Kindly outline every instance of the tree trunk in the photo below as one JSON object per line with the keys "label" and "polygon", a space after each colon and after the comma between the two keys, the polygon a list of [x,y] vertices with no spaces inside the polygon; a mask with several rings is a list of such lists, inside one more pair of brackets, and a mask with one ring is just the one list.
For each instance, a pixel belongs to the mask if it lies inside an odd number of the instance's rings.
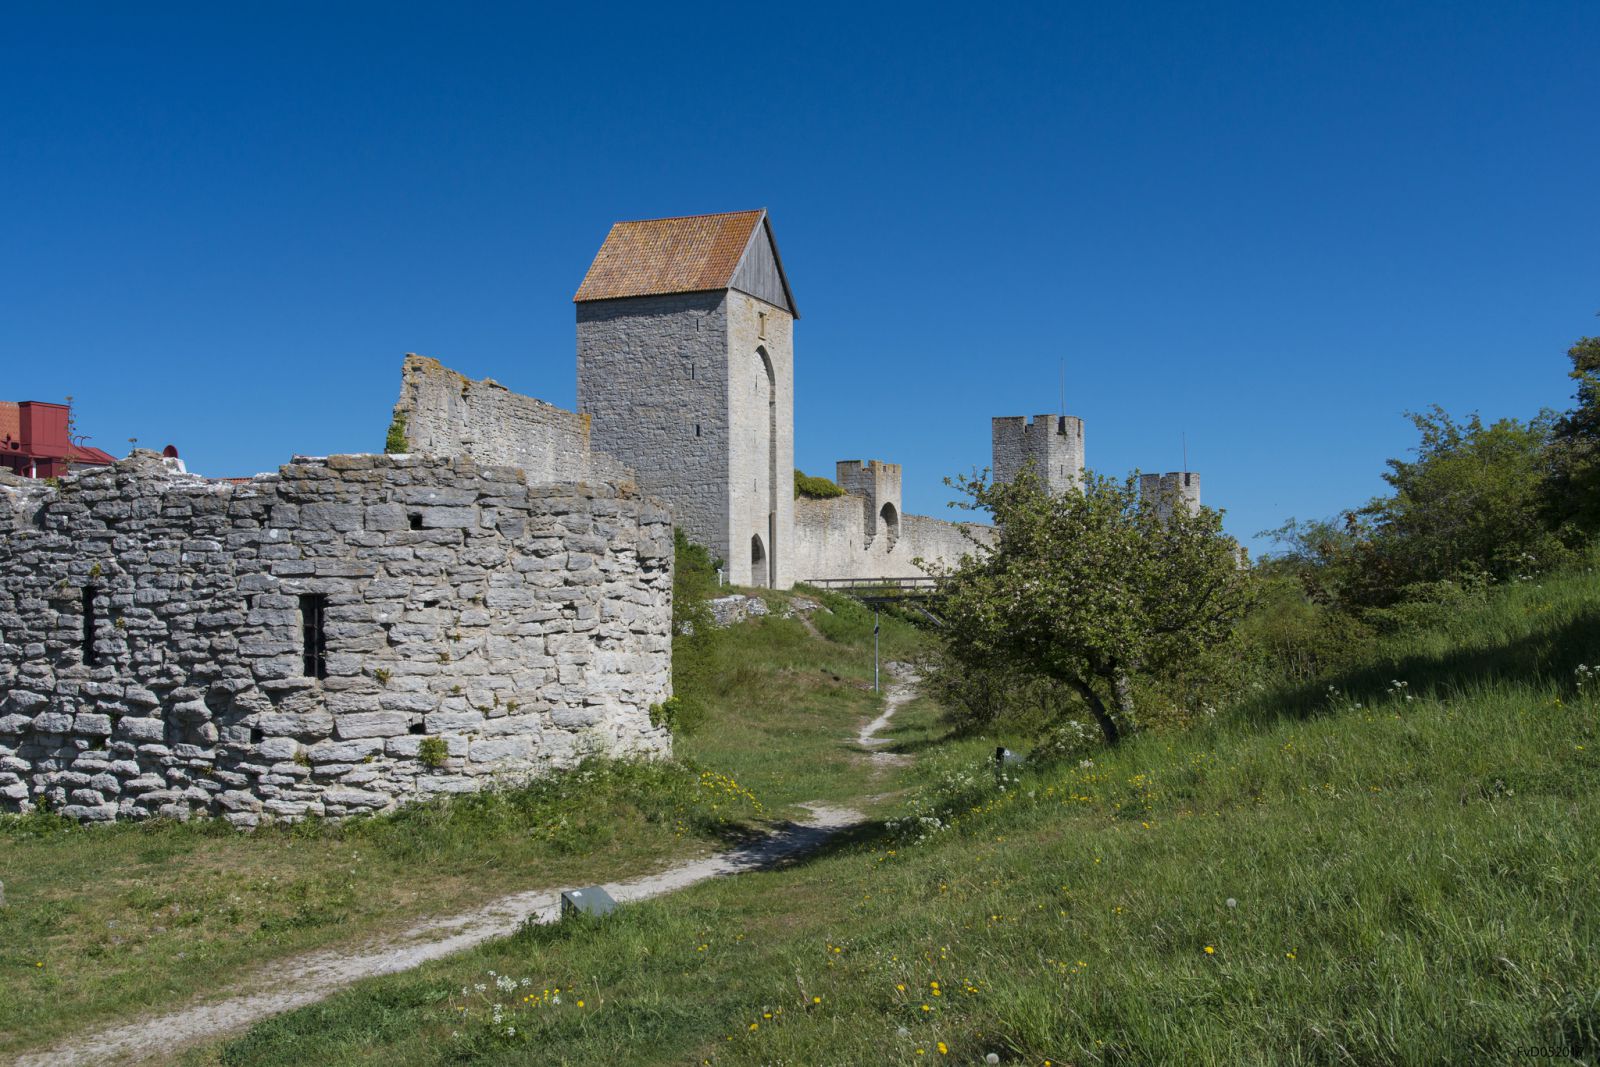
{"label": "tree trunk", "polygon": [[1127,673],[1119,668],[1113,668],[1112,685],[1117,706],[1123,722],[1131,727],[1136,722],[1134,702],[1131,681]]}
{"label": "tree trunk", "polygon": [[1116,723],[1109,713],[1100,697],[1090,685],[1080,679],[1070,678],[1065,680],[1084,698],[1103,733],[1108,746],[1117,744],[1122,737]]}

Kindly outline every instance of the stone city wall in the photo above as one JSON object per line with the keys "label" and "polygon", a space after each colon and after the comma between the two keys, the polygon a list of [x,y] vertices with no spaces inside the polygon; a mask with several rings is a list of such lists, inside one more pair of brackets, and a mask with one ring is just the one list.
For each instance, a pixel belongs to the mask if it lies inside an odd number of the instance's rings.
{"label": "stone city wall", "polygon": [[383,810],[406,798],[474,790],[497,778],[521,778],[573,764],[588,753],[660,753],[670,740],[650,723],[649,707],[670,695],[671,527],[665,508],[624,488],[531,485],[517,468],[481,466],[469,458],[364,455],[301,459],[240,485],[179,474],[152,453],[140,451],[115,466],[69,477],[57,488],[0,474],[0,806],[10,811],[44,807],[88,820],[215,812],[237,823]]}
{"label": "stone city wall", "polygon": [[926,577],[926,573],[911,561],[920,558],[953,566],[964,555],[976,551],[963,531],[985,543],[992,543],[993,528],[982,524],[956,523],[919,515],[900,515],[898,533],[894,537],[882,521],[875,536],[867,536],[867,509],[862,497],[848,493],[840,497],[821,499],[802,497],[795,500],[795,574],[798,581],[835,578],[881,578]]}
{"label": "stone city wall", "polygon": [[409,452],[446,456],[469,455],[484,463],[505,464],[523,468],[530,482],[634,482],[634,473],[614,459],[591,448],[589,418],[513,392],[491,379],[473,380],[447,368],[435,359],[408,353],[403,364],[401,393],[394,410],[396,419],[403,419]]}

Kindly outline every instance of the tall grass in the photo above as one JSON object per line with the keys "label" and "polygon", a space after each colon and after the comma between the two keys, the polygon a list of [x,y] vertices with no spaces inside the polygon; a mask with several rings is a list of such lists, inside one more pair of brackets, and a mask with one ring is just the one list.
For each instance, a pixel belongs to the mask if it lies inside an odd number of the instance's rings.
{"label": "tall grass", "polygon": [[[196,1060],[231,1064],[484,1062],[505,1063],[917,1064],[926,1062],[1284,1064],[1594,1062],[1600,1053],[1600,884],[1592,832],[1600,805],[1600,704],[1577,668],[1600,662],[1600,593],[1586,574],[1508,588],[1429,631],[1384,640],[1368,661],[1328,683],[1258,695],[1195,732],[1145,735],[1083,762],[1019,767],[997,777],[975,743],[957,743],[932,756],[905,812],[935,815],[938,826],[906,818],[787,869],[711,884],[627,909],[603,923],[537,929],[406,976],[369,983],[318,1007],[273,1020]],[[563,1002],[494,990],[497,975],[562,990]]]}

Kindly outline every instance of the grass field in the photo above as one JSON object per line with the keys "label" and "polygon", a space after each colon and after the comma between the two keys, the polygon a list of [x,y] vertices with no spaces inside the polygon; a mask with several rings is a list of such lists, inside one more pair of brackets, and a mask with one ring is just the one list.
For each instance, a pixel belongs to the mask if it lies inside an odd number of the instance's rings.
{"label": "grass field", "polygon": [[[834,639],[819,640],[798,620],[775,618],[731,630],[717,646],[716,726],[679,741],[679,763],[599,765],[531,787],[425,805],[388,816],[333,824],[317,821],[241,834],[219,823],[150,823],[84,828],[52,817],[0,817],[0,873],[9,903],[0,913],[0,1057],[97,1024],[179,1006],[194,998],[237,992],[255,965],[311,950],[353,945],[431,914],[451,913],[510,892],[618,879],[708,850],[791,812],[799,800],[845,800],[857,794],[866,770],[844,741],[881,706],[871,690],[871,619],[848,601],[816,618]],[[920,639],[914,629],[891,621],[885,623],[884,646],[904,655]]]}
{"label": "grass field", "polygon": [[[1594,832],[1600,783],[1600,704],[1584,669],[1600,661],[1600,590],[1587,574],[1509,588],[1433,631],[1390,641],[1368,667],[1307,689],[1264,693],[1193,733],[1141,736],[1084,764],[1031,767],[997,782],[975,741],[926,747],[929,730],[909,727],[923,755],[893,819],[789,869],[720,881],[628,908],[605,921],[539,928],[402,976],[374,981],[190,1056],[191,1062],[228,1064],[635,1063],[793,1064],[1002,1063],[1399,1064],[1594,1062],[1600,1045],[1600,879]],[[777,762],[761,771],[780,787],[786,773]]]}

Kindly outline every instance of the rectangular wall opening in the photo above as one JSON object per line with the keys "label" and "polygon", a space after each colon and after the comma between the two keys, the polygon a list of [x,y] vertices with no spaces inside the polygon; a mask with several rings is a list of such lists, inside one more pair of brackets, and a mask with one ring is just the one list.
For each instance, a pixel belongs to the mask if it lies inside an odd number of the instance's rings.
{"label": "rectangular wall opening", "polygon": [[98,661],[95,645],[98,622],[95,602],[100,590],[97,586],[89,585],[84,587],[82,594],[82,663],[91,666],[96,665]]}
{"label": "rectangular wall opening", "polygon": [[327,678],[325,621],[327,597],[323,594],[307,594],[300,597],[303,638],[303,674],[307,677],[322,679]]}

